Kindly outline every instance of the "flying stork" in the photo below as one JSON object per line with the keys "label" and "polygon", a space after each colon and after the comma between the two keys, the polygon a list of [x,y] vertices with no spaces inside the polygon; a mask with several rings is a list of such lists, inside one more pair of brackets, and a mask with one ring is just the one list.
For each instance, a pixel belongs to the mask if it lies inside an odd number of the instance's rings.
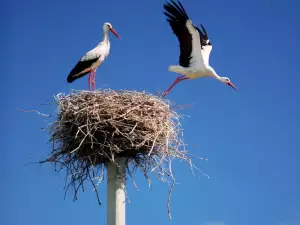
{"label": "flying stork", "polygon": [[103,40],[94,48],[86,53],[84,56],[82,56],[73,69],[72,69],[67,78],[67,83],[71,83],[75,80],[89,73],[88,80],[89,91],[90,89],[91,91],[91,83],[94,90],[95,88],[95,77],[97,68],[102,64],[109,54],[110,50],[110,43],[108,35],[108,31],[110,31],[116,36],[120,39],[119,35],[117,33],[112,27],[111,23],[106,22],[103,26],[103,30],[104,36]]}
{"label": "flying stork", "polygon": [[212,47],[211,43],[206,32],[205,28],[201,25],[203,32],[197,27],[193,25],[193,24],[179,0],[177,3],[171,0],[172,4],[168,3],[164,4],[165,14],[174,34],[176,35],[179,41],[180,46],[180,50],[179,65],[173,65],[169,66],[168,71],[175,72],[181,74],[182,76],[177,77],[173,84],[164,92],[164,98],[172,88],[178,83],[184,80],[198,78],[207,76],[211,76],[236,90],[236,87],[232,83],[229,78],[225,77],[220,77],[215,71],[209,64],[209,58]]}

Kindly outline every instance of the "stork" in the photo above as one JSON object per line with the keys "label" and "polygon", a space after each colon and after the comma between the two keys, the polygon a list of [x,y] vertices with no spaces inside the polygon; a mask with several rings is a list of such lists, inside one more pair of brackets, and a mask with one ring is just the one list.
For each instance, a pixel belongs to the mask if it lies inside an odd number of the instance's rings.
{"label": "stork", "polygon": [[228,77],[222,77],[218,75],[215,71],[209,64],[209,58],[212,46],[205,29],[201,24],[202,32],[198,27],[194,26],[192,22],[189,18],[187,14],[180,1],[175,2],[171,0],[171,3],[164,3],[165,14],[174,34],[177,36],[180,46],[180,50],[179,65],[171,65],[168,69],[169,71],[181,74],[181,76],[177,77],[173,84],[164,92],[164,98],[172,88],[178,83],[184,80],[193,79],[210,76],[230,86],[236,90],[236,87],[232,83]]}
{"label": "stork", "polygon": [[75,80],[89,73],[88,80],[89,91],[90,89],[91,91],[91,83],[94,90],[95,88],[95,81],[96,71],[98,67],[102,64],[109,54],[110,50],[110,43],[108,35],[108,31],[111,31],[114,35],[120,39],[119,35],[117,33],[112,27],[111,23],[106,22],[103,26],[103,30],[104,36],[103,40],[94,48],[86,53],[87,54],[83,55],[74,67],[69,74],[67,78],[67,83],[71,83]]}

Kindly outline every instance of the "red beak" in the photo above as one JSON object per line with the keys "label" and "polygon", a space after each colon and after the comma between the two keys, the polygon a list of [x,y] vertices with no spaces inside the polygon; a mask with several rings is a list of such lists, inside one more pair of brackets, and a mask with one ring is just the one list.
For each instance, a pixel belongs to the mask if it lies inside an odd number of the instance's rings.
{"label": "red beak", "polygon": [[235,90],[237,90],[235,86],[230,82],[226,83],[233,88]]}
{"label": "red beak", "polygon": [[118,37],[119,40],[120,38],[120,37],[117,33],[113,28],[109,28],[112,33],[117,37]]}

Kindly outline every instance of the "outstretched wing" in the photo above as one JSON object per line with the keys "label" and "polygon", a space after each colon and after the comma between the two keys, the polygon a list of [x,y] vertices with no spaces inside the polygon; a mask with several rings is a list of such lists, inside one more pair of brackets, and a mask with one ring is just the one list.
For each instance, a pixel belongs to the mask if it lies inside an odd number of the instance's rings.
{"label": "outstretched wing", "polygon": [[203,62],[201,47],[201,41],[199,32],[195,26],[193,25],[181,3],[178,0],[177,4],[175,1],[171,0],[171,3],[164,4],[164,9],[167,10],[163,13],[167,16],[167,21],[168,21],[174,33],[177,37],[179,41],[180,45],[180,51],[179,64],[184,67],[195,66],[199,67],[203,66],[204,60]]}
{"label": "outstretched wing", "polygon": [[212,45],[208,37],[208,35],[203,25],[200,24],[201,27],[203,31],[203,33],[199,28],[195,27],[199,33],[200,34],[200,38],[202,54],[203,59],[205,64],[208,65],[209,65],[209,59],[212,48]]}

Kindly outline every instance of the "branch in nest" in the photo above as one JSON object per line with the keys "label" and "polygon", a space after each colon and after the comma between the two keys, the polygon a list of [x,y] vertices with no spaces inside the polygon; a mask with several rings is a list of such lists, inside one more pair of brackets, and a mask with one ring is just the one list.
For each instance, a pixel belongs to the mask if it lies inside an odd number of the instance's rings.
{"label": "branch in nest", "polygon": [[18,108],[16,108],[20,111],[25,112],[35,112],[40,115],[43,116],[47,117],[51,117],[51,115],[49,114],[45,114],[38,112],[40,111],[34,110],[25,110]]}

